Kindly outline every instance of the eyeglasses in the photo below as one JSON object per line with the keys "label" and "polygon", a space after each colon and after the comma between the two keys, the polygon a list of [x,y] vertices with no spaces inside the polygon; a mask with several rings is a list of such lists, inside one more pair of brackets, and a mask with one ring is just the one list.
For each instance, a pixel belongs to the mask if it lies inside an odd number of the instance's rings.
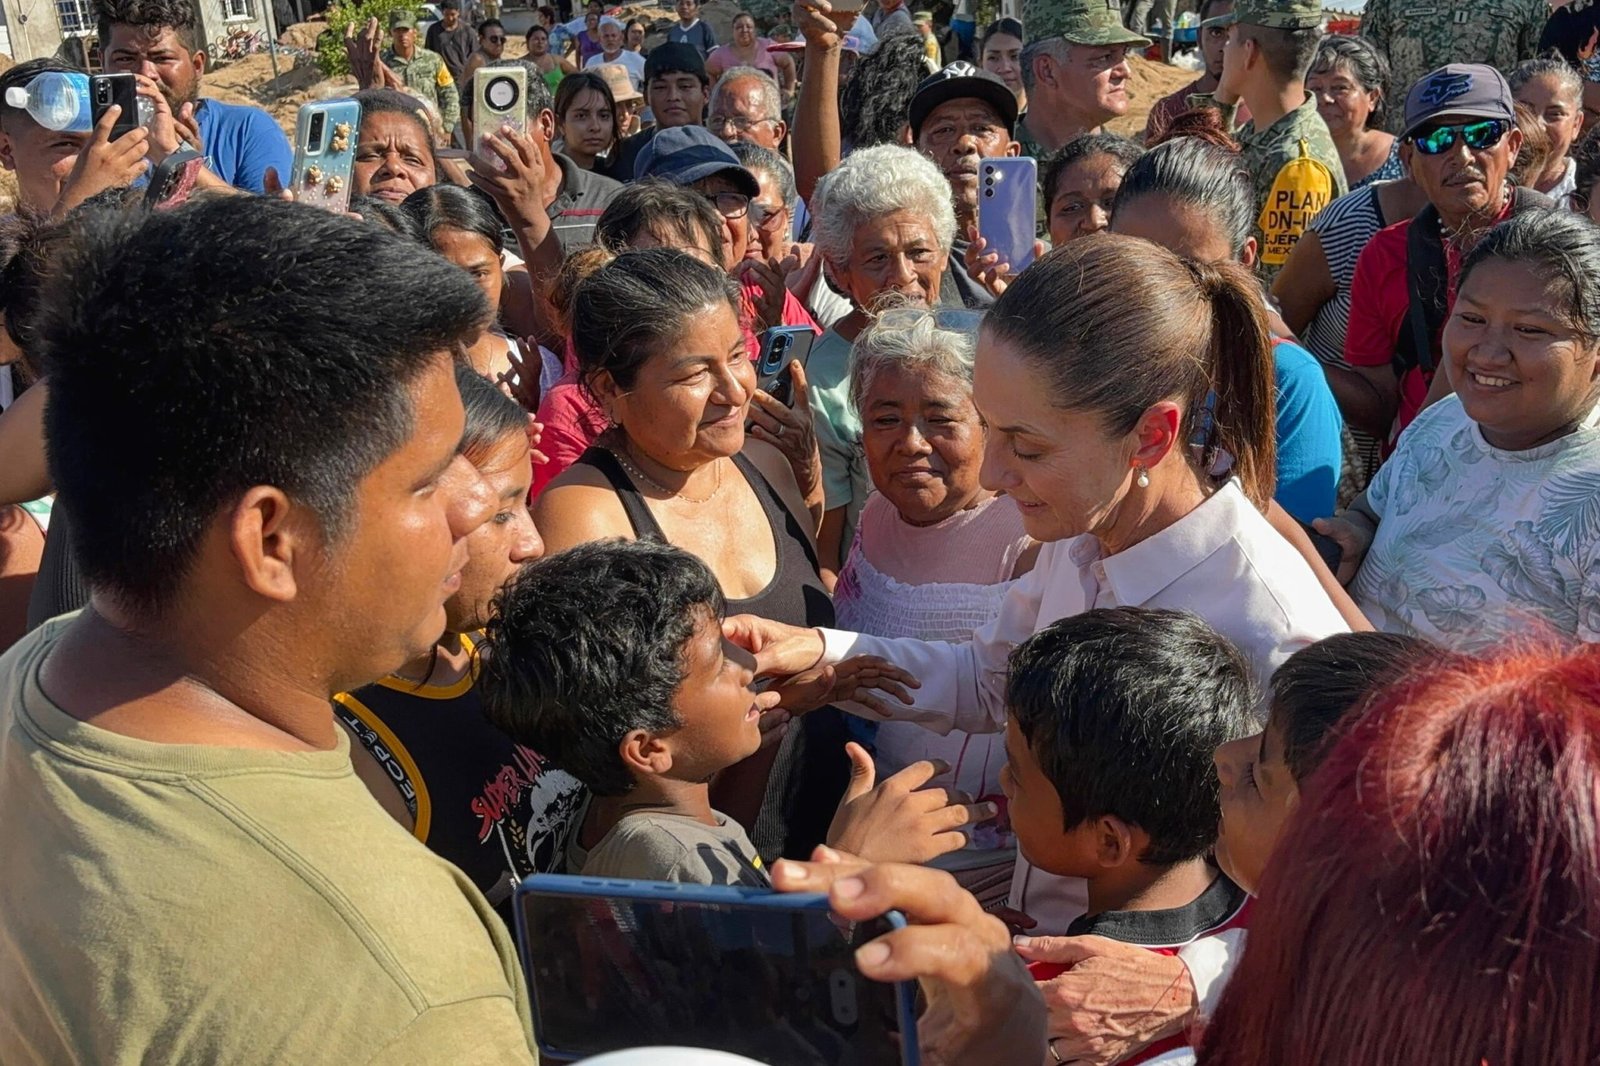
{"label": "eyeglasses", "polygon": [[749,197],[741,193],[726,191],[715,193],[704,193],[705,197],[712,203],[723,217],[730,220],[738,219],[746,216],[751,205],[751,201]]}
{"label": "eyeglasses", "polygon": [[1460,139],[1472,150],[1485,150],[1493,147],[1501,141],[1510,129],[1510,123],[1502,119],[1486,119],[1464,124],[1440,126],[1428,132],[1412,135],[1409,139],[1419,153],[1426,155],[1439,155],[1451,150]]}
{"label": "eyeglasses", "polygon": [[491,44],[501,44],[506,41],[506,37],[502,35],[503,36],[488,36],[484,37],[484,42]]}
{"label": "eyeglasses", "polygon": [[752,220],[757,227],[766,232],[771,232],[777,230],[787,214],[787,207],[782,205],[774,207],[763,204],[758,201],[750,201],[749,209]]}
{"label": "eyeglasses", "polygon": [[740,116],[723,116],[713,115],[707,121],[707,126],[712,132],[720,135],[731,129],[741,133],[747,133],[761,123],[773,123],[777,121],[771,118],[751,119]]}

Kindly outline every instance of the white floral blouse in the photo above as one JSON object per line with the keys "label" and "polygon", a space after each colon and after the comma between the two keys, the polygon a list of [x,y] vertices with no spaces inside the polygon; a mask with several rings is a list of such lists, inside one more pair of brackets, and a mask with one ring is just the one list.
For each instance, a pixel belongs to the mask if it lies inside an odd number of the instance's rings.
{"label": "white floral blouse", "polygon": [[1375,538],[1352,587],[1354,599],[1378,629],[1419,635],[1460,650],[1483,650],[1514,634],[1555,635],[1587,641],[1600,640],[1600,405],[1591,411],[1576,431],[1539,447],[1513,453],[1491,447],[1454,395],[1425,410],[1401,436],[1396,451],[1368,486],[1368,501],[1380,520]]}

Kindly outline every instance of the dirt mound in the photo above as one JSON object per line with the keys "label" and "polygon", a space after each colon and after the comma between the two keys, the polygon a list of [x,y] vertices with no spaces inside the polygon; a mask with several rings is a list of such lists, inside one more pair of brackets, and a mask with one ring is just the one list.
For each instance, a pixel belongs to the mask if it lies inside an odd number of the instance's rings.
{"label": "dirt mound", "polygon": [[1109,123],[1107,128],[1112,132],[1136,138],[1142,137],[1150,111],[1159,100],[1194,81],[1198,75],[1192,71],[1136,57],[1129,60],[1132,74],[1128,87],[1131,105],[1127,114]]}

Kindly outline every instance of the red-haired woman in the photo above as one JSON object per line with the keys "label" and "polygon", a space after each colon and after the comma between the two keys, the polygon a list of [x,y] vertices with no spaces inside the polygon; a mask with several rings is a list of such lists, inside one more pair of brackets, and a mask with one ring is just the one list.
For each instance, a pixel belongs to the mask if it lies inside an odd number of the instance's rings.
{"label": "red-haired woman", "polygon": [[1199,1062],[1213,1066],[1406,1064],[1412,1066],[1576,1066],[1600,1061],[1600,738],[1600,648],[1566,653],[1514,654],[1493,660],[1457,660],[1395,687],[1354,724],[1307,783],[1263,878],[1246,950],[1207,1031]]}

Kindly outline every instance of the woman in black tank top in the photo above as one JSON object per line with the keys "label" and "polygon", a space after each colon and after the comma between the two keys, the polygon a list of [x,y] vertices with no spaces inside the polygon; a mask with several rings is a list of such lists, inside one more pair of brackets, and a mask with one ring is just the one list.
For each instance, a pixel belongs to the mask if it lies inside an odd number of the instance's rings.
{"label": "woman in black tank top", "polygon": [[[604,406],[614,427],[538,497],[534,518],[551,551],[604,537],[656,538],[696,554],[710,566],[728,598],[728,610],[807,627],[830,624],[834,611],[819,573],[811,522],[788,462],[778,450],[746,437],[745,424],[757,380],[739,329],[737,291],[726,275],[678,251],[656,249],[626,253],[579,285],[572,306],[573,338],[585,382]],[[744,823],[764,860],[805,856],[823,839],[849,775],[842,714],[831,707],[812,712],[790,725],[782,740],[721,775],[713,790],[713,803]]]}

